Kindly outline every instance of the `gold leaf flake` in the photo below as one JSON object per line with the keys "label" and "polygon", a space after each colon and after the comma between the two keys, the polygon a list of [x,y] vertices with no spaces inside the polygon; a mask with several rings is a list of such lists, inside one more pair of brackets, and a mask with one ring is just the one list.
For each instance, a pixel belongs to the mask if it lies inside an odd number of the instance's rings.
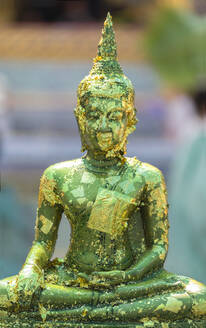
{"label": "gold leaf flake", "polygon": [[77,202],[81,205],[86,202],[86,198],[79,198],[78,197]]}
{"label": "gold leaf flake", "polygon": [[46,321],[47,313],[46,307],[45,309],[43,305],[39,303],[38,306],[39,304],[39,310],[41,317],[44,323]]}
{"label": "gold leaf flake", "polygon": [[55,180],[52,179],[48,179],[44,174],[41,179],[39,195],[39,199],[38,204],[39,208],[40,208],[44,199],[48,201],[51,205],[55,205],[53,204],[58,203],[58,198],[55,193],[54,190],[56,186],[56,184]]}
{"label": "gold leaf flake", "polygon": [[126,181],[121,182],[119,185],[123,190],[125,193],[129,193],[135,191],[135,188],[132,182],[130,181],[124,180]]}
{"label": "gold leaf flake", "polygon": [[120,176],[113,176],[106,179],[106,181],[107,181],[111,184],[115,184],[116,183],[120,180]]}
{"label": "gold leaf flake", "polygon": [[181,309],[183,305],[183,302],[179,300],[175,297],[171,297],[173,296],[169,297],[166,304],[165,309],[162,310],[165,311],[170,311],[176,313],[178,313]]}
{"label": "gold leaf flake", "polygon": [[84,188],[81,186],[71,191],[72,195],[75,197],[79,198],[84,197]]}
{"label": "gold leaf flake", "polygon": [[127,227],[127,222],[130,212],[135,205],[134,199],[118,192],[109,190],[100,187],[97,197],[93,206],[87,226],[91,229],[93,229],[107,233],[108,233],[115,237],[123,232]]}
{"label": "gold leaf flake", "polygon": [[42,215],[41,214],[40,218],[39,218],[42,223],[41,231],[45,234],[48,234],[52,227],[53,223],[44,216]]}
{"label": "gold leaf flake", "polygon": [[12,305],[11,304],[11,302],[9,300],[7,295],[0,295],[0,305],[5,306],[3,307],[8,306]]}
{"label": "gold leaf flake", "polygon": [[82,313],[82,316],[85,317],[87,315],[88,311],[87,309],[84,309]]}
{"label": "gold leaf flake", "polygon": [[89,183],[87,184],[91,183],[94,183],[96,179],[95,178],[95,177],[92,173],[88,172],[84,172],[82,176],[81,183],[87,183],[85,184]]}

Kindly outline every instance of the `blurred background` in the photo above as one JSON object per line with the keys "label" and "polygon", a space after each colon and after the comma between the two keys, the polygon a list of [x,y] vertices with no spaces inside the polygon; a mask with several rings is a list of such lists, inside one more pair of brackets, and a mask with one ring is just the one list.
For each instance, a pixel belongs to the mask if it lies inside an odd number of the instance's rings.
{"label": "blurred background", "polygon": [[[138,122],[137,129],[129,139],[128,148],[128,156],[135,156],[156,166],[162,170],[167,182],[170,207],[170,247],[166,268],[174,272],[187,275],[206,283],[206,117],[206,25],[205,21],[206,5],[205,0],[83,0],[79,1],[41,0],[0,0],[0,164],[1,168],[0,185],[0,278],[15,274],[20,270],[33,240],[39,183],[39,179],[45,168],[54,163],[79,157],[81,145],[76,122],[73,113],[76,102],[76,91],[79,83],[92,67],[92,60],[95,56],[104,20],[108,10],[112,14],[118,49],[118,57],[124,72],[131,80],[135,88]],[[64,217],[61,224],[58,241],[54,256],[64,256],[69,243],[70,226]]]}

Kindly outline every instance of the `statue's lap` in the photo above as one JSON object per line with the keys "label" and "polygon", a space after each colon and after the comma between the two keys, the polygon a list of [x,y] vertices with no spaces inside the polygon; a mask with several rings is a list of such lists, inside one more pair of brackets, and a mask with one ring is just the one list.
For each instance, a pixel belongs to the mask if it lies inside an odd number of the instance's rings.
{"label": "statue's lap", "polygon": [[[11,312],[1,306],[0,313],[0,327],[5,327],[26,328],[32,326],[28,326],[28,320],[35,328],[40,327],[48,328],[57,327],[86,327],[90,328],[101,327],[129,327],[133,328],[144,327],[144,321],[146,327],[202,327],[206,327],[206,320],[204,321],[206,314],[206,287],[196,281],[186,277],[179,276],[169,273],[165,270],[161,270],[143,281],[136,283],[118,286],[112,290],[100,291],[96,291],[97,298],[94,297],[94,292],[87,288],[71,287],[47,284],[40,297],[33,305],[31,309],[27,311],[21,311],[17,313]],[[83,304],[78,304],[70,306],[65,302],[63,307],[58,298],[58,288],[65,292],[65,301],[72,292],[74,301],[79,292],[85,292],[87,303]],[[1,281],[0,295],[5,295],[3,290],[9,281],[13,281],[16,277],[11,277]],[[52,299],[49,305],[48,298]]]}

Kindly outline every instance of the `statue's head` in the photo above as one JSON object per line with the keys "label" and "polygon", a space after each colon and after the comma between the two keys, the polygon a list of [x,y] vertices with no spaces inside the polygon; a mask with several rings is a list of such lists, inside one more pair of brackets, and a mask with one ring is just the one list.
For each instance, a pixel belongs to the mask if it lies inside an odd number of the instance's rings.
{"label": "statue's head", "polygon": [[126,152],[126,148],[127,136],[135,130],[136,121],[136,111],[134,107],[134,90],[131,81],[124,75],[120,66],[117,60],[116,42],[115,41],[111,17],[108,13],[102,33],[102,37],[98,46],[98,52],[97,56],[94,60],[94,65],[89,75],[82,80],[79,86],[77,96],[77,105],[75,112],[81,136],[82,144],[82,151],[89,150],[95,153],[105,153],[105,157],[122,157]]}

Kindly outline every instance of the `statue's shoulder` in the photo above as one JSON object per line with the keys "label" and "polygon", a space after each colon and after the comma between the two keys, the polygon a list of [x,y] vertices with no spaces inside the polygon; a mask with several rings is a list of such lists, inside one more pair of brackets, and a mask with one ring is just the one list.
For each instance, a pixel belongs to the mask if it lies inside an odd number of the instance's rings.
{"label": "statue's shoulder", "polygon": [[47,179],[58,180],[65,177],[66,176],[72,175],[74,172],[74,171],[76,172],[82,167],[83,163],[81,157],[80,159],[76,159],[68,161],[61,162],[54,164],[50,166],[44,171],[43,176],[45,176]]}
{"label": "statue's shoulder", "polygon": [[140,178],[147,184],[151,182],[152,183],[156,182],[157,183],[161,182],[163,178],[162,172],[156,167],[148,163],[142,162],[135,157],[131,158],[126,158],[128,164],[131,169],[132,169],[134,177]]}

